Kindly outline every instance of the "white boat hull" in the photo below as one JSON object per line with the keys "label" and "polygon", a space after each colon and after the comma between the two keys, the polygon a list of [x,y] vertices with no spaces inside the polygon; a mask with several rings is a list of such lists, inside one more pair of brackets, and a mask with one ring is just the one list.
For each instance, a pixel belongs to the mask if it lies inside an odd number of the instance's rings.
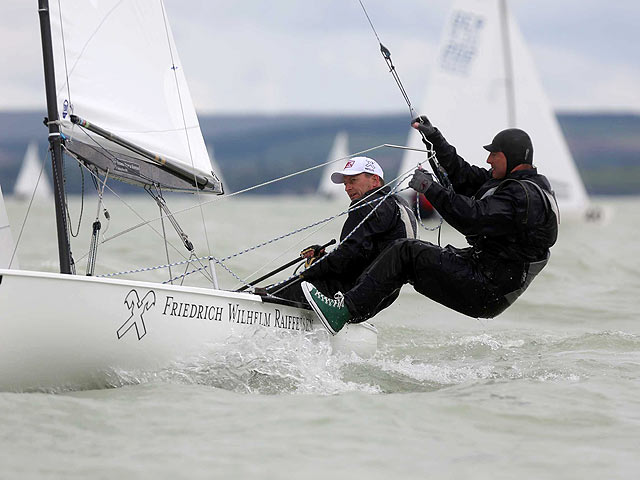
{"label": "white boat hull", "polygon": [[176,361],[196,355],[212,345],[224,346],[229,340],[255,334],[257,328],[303,334],[317,331],[320,341],[330,341],[333,350],[351,350],[363,356],[373,355],[377,346],[377,331],[367,323],[350,325],[334,337],[324,334],[320,323],[311,310],[264,302],[261,297],[253,294],[122,280],[0,269],[0,390],[7,391],[71,387],[97,375],[117,370],[160,369]]}

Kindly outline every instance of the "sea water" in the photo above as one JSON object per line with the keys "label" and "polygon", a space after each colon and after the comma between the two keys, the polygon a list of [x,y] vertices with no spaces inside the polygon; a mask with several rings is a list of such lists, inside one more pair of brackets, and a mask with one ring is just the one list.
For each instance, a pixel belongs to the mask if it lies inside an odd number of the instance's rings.
{"label": "sea water", "polygon": [[[82,389],[0,394],[0,478],[320,478],[328,478],[567,479],[638,478],[640,467],[640,248],[639,244],[640,198],[595,199],[607,214],[598,224],[565,220],[549,264],[515,305],[494,320],[475,320],[445,309],[405,286],[399,300],[373,320],[379,331],[379,351],[371,358],[331,353],[326,345],[308,341],[298,335],[273,337],[258,330],[254,337],[174,363],[158,371],[112,371]],[[201,254],[226,257],[340,212],[345,203],[293,197],[247,197],[217,201],[179,213],[177,218]],[[145,197],[126,197],[123,204],[113,197],[105,198],[110,220],[100,213],[105,242],[99,247],[97,275],[167,263],[160,221],[120,236],[118,232],[158,216],[157,208]],[[26,205],[7,200],[14,238],[20,236],[19,259],[22,268],[56,271],[58,259],[51,205],[33,205],[23,228]],[[294,258],[302,247],[338,237],[343,216],[326,223],[225,261],[237,277],[258,276]],[[85,268],[89,232],[98,208],[94,200],[70,199],[70,224],[75,235],[81,211],[83,219],[73,248],[80,272]],[[242,285],[229,272],[217,268],[218,280],[225,289]],[[441,242],[463,246],[465,240],[444,224]],[[182,244],[172,233],[169,254],[172,261],[181,258]],[[169,276],[167,269],[145,271],[142,278],[163,281]],[[175,212],[189,207],[193,202],[171,197],[168,202]],[[208,279],[193,273],[186,281],[207,286]],[[437,242],[437,234],[422,230],[421,239]],[[173,277],[185,270],[173,266]]]}

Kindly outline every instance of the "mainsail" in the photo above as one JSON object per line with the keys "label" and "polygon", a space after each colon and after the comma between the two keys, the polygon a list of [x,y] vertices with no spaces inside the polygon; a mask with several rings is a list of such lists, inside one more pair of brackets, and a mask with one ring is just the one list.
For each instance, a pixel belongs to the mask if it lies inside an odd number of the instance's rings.
{"label": "mainsail", "polygon": [[[486,167],[487,152],[482,149],[482,145],[488,144],[496,133],[504,128],[517,127],[529,132],[534,144],[534,163],[549,180],[556,194],[561,214],[584,214],[589,204],[586,191],[540,81],[531,56],[515,21],[506,8],[506,0],[458,0],[453,5],[438,52],[437,62],[430,76],[426,95],[420,113],[427,114],[451,144],[455,145],[460,155],[471,164]],[[408,152],[405,158],[406,165],[415,164],[424,159],[424,155]],[[411,128],[410,145],[416,147],[422,146],[419,134]]]}
{"label": "mainsail", "polygon": [[52,190],[45,170],[38,156],[38,147],[36,142],[31,142],[28,146],[24,156],[21,168],[14,186],[13,195],[18,198],[31,200],[32,195],[35,200],[50,200],[52,197]]}
{"label": "mainsail", "polygon": [[210,161],[162,1],[130,0],[65,0],[51,2],[51,20],[58,107],[63,134],[67,137],[66,147],[83,160],[122,180],[143,185],[156,184],[164,188],[179,190],[194,190],[194,184],[203,192],[222,193],[221,183],[211,169]]}
{"label": "mainsail", "polygon": [[[334,184],[330,178],[332,173],[342,169],[346,160],[343,162],[333,162],[326,165],[322,172],[322,175],[318,189],[318,194],[326,197],[332,199],[338,198],[344,194],[344,186],[341,184]],[[348,146],[348,138],[347,133],[343,131],[338,133],[335,138],[330,152],[327,159],[327,162],[347,157],[349,155]]]}

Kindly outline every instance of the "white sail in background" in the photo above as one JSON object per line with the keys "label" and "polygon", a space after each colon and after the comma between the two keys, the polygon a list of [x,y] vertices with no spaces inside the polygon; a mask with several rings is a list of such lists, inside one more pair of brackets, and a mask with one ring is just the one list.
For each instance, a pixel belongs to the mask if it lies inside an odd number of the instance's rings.
{"label": "white sail in background", "polygon": [[[330,176],[335,171],[341,170],[345,163],[334,162],[326,165],[322,172],[322,175],[318,189],[318,194],[333,199],[339,198],[344,195],[344,186],[341,184],[336,184],[331,181]],[[346,132],[339,132],[336,136],[331,150],[326,161],[331,161],[347,157],[349,155],[348,136]]]}
{"label": "white sail in background", "polygon": [[14,187],[13,194],[17,198],[30,200],[33,196],[34,200],[44,201],[52,199],[52,190],[46,172],[43,168],[43,166],[38,157],[38,147],[36,142],[31,142],[28,146]]}
{"label": "white sail in background", "polygon": [[74,114],[97,126],[153,153],[176,161],[187,170],[211,177],[211,167],[205,144],[162,1],[132,0],[66,0],[51,2],[51,19],[59,113],[65,135],[90,144],[106,142],[96,135],[86,138],[87,133],[69,123],[70,115]]}
{"label": "white sail in background", "polygon": [[0,268],[11,268],[18,269],[19,267],[17,257],[15,257],[11,260],[14,250],[14,243],[10,228],[8,217],[6,212],[4,200],[1,187],[0,188]]}
{"label": "white sail in background", "polygon": [[[586,191],[540,81],[532,59],[517,25],[508,11],[504,0],[457,0],[453,5],[438,52],[437,62],[429,79],[426,98],[419,113],[425,113],[466,161],[486,168],[487,152],[481,147],[491,142],[494,135],[501,130],[513,127],[521,128],[530,134],[534,147],[534,163],[549,180],[556,194],[561,214],[584,214],[589,204]],[[423,147],[418,132],[411,128],[409,145],[416,147]],[[424,154],[408,153],[408,164],[414,164],[424,159]]]}

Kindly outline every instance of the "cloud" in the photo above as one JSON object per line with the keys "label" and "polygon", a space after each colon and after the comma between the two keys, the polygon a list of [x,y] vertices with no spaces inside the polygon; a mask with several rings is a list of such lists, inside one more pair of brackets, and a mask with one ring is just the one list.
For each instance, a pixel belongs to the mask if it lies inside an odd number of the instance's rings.
{"label": "cloud", "polygon": [[[196,105],[200,111],[223,112],[277,112],[281,111],[326,112],[332,111],[361,112],[402,111],[406,106],[381,57],[372,31],[357,1],[327,0],[320,2],[270,1],[248,0],[241,2],[216,0],[184,2],[180,0],[164,0]],[[640,83],[640,59],[637,53],[638,36],[634,22],[640,15],[640,2],[625,0],[605,2],[593,0],[540,1],[534,2],[510,2],[539,68],[542,79],[554,107],[566,109],[621,109],[640,110],[636,85]],[[419,108],[450,1],[441,0],[409,3],[368,0],[364,2],[383,42],[390,49],[399,74],[412,101]],[[0,17],[0,61],[4,68],[0,80],[0,109],[29,108],[44,109],[44,93],[38,17],[35,2],[20,0],[3,0],[3,13]]]}
{"label": "cloud", "polygon": [[42,57],[40,42],[40,35],[36,2],[19,2],[15,0],[10,0],[0,16],[0,62],[2,66],[2,73],[0,77],[0,109],[37,108],[44,108],[44,91]]}
{"label": "cloud", "polygon": [[535,49],[534,53],[541,78],[551,102],[559,110],[603,110],[640,111],[640,91],[637,87],[640,82],[640,67],[610,58],[602,60],[570,50],[549,46],[543,46]]}

